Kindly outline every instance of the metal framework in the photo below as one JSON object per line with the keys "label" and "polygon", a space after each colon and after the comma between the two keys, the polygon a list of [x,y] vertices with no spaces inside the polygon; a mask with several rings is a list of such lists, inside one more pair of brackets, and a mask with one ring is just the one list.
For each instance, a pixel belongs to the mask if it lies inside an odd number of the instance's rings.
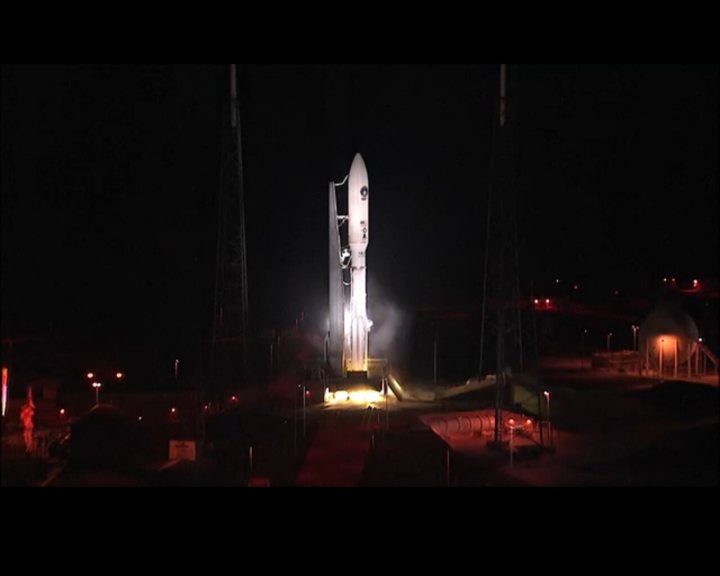
{"label": "metal framework", "polygon": [[496,120],[493,125],[490,180],[487,212],[480,353],[480,378],[485,368],[486,352],[492,351],[492,344],[485,333],[495,331],[496,376],[495,403],[495,442],[501,442],[503,434],[502,423],[503,408],[508,390],[506,384],[513,370],[520,372],[523,368],[522,332],[518,250],[512,129],[514,125],[512,114],[508,114],[507,97],[507,66],[502,64],[500,74],[500,83],[496,109]]}
{"label": "metal framework", "polygon": [[215,385],[227,385],[248,384],[248,292],[246,246],[243,164],[242,151],[241,115],[237,86],[237,72],[235,64],[230,64],[230,130],[224,146],[221,175],[221,187],[218,200],[218,223],[211,362],[211,382]]}

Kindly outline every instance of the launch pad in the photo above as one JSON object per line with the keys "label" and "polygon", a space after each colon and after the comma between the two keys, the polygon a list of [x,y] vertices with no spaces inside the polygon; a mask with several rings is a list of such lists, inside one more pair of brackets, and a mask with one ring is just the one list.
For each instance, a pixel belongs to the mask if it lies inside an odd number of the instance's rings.
{"label": "launch pad", "polygon": [[335,404],[347,402],[354,405],[363,404],[367,405],[385,400],[385,396],[389,396],[393,401],[397,399],[388,381],[388,365],[386,359],[367,359],[367,372],[348,372],[342,377],[327,379],[324,397],[325,404]]}

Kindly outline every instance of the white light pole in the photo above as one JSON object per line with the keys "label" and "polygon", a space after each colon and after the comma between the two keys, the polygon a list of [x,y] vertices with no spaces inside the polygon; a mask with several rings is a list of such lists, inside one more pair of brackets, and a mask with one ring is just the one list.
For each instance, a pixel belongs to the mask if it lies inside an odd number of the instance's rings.
{"label": "white light pole", "polygon": [[99,392],[102,385],[100,382],[93,382],[92,385],[95,390],[96,400],[96,405],[100,404],[99,403]]}
{"label": "white light pole", "polygon": [[510,432],[510,465],[512,468],[513,464],[513,460],[514,438],[514,426],[515,422],[513,418],[511,418],[510,420],[509,418]]}
{"label": "white light pole", "polygon": [[639,326],[635,325],[632,325],[633,335],[633,350],[634,352],[637,348],[637,334],[639,330]]}
{"label": "white light pole", "polygon": [[389,430],[389,423],[388,400],[388,380],[386,376],[383,380],[383,385],[385,405],[385,431]]}
{"label": "white light pole", "polygon": [[610,352],[610,345],[613,334],[611,331],[607,336],[607,351]]}
{"label": "white light pole", "polygon": [[543,393],[546,399],[546,413],[547,411],[546,417],[548,425],[548,433],[551,447],[553,445],[553,441],[552,428],[550,414],[550,392],[546,390]]}

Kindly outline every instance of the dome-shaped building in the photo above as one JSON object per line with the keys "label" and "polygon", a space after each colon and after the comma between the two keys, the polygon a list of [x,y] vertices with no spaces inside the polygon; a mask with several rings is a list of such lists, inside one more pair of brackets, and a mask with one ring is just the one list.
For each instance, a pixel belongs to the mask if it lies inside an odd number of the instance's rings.
{"label": "dome-shaped building", "polygon": [[641,361],[646,371],[659,374],[672,372],[683,369],[687,371],[692,364],[693,355],[697,353],[699,333],[696,323],[689,315],[677,307],[664,305],[657,308],[648,315],[642,323],[639,330],[639,349]]}

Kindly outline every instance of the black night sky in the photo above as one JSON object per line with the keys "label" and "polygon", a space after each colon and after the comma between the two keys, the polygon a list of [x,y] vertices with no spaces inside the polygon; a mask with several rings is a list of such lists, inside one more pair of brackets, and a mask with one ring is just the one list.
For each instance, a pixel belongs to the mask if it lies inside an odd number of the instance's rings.
{"label": "black night sky", "polygon": [[[2,66],[2,336],[42,332],[135,345],[187,346],[211,325],[216,206],[229,87],[227,65],[140,66]],[[499,65],[425,66],[242,66],[242,100],[250,303],[253,330],[291,323],[301,310],[320,327],[327,300],[327,183],[345,177],[356,150],[364,154],[371,190],[371,239],[368,255],[371,289],[404,307],[469,305],[480,300],[493,109]],[[716,276],[718,256],[718,66],[519,65],[510,95],[511,114],[515,114],[522,282],[541,286],[557,276],[595,285],[645,286],[663,275]]]}

